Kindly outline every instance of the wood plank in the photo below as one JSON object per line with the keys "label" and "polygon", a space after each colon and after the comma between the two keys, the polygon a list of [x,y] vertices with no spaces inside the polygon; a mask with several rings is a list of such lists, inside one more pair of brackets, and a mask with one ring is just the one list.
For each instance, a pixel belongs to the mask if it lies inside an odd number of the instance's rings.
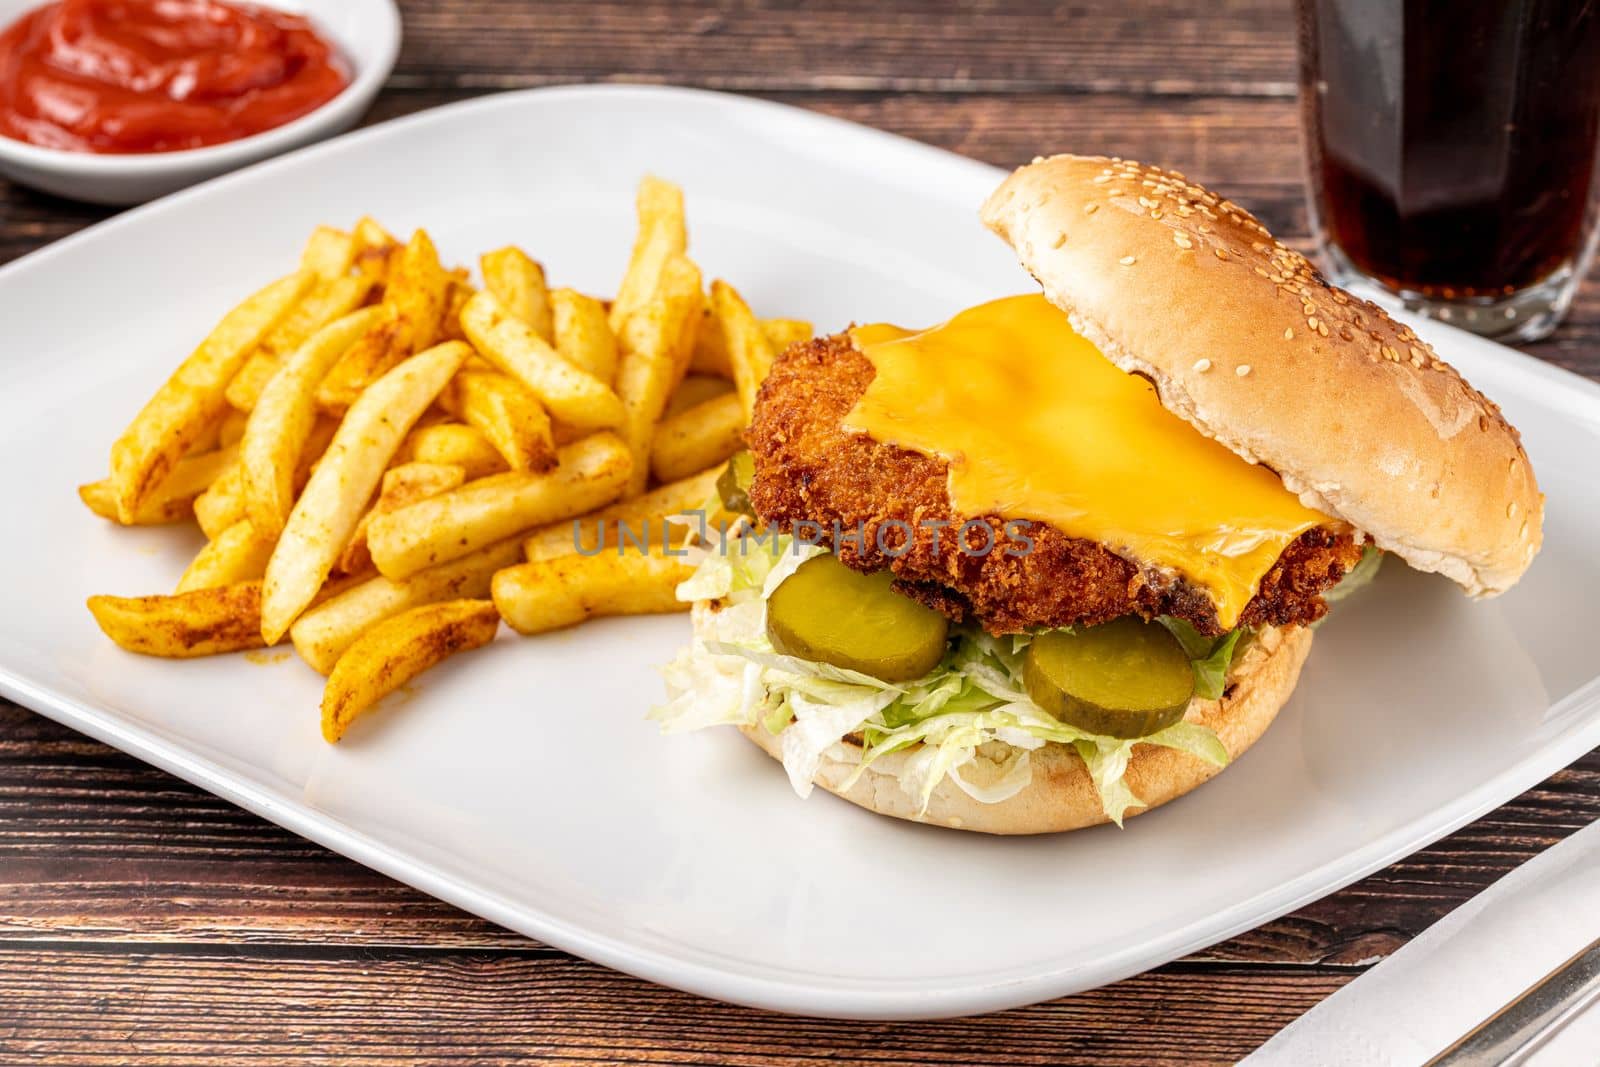
{"label": "wood plank", "polygon": [[215,955],[90,951],[47,952],[0,946],[0,1061],[76,1067],[178,1061],[222,1067],[279,1063],[295,1057],[368,1065],[536,1060],[547,1063],[782,1065],[861,1063],[1027,1065],[1052,1064],[1151,1065],[1233,1062],[1349,979],[1340,973],[1284,974],[1267,968],[1168,969],[1050,1004],[972,1019],[910,1024],[853,1023],[780,1016],[696,998],[562,956],[473,953],[430,955],[389,952]]}
{"label": "wood plank", "polygon": [[[1167,99],[1154,104],[1145,96],[1122,94],[1068,97],[1049,94],[932,98],[915,94],[805,93],[768,96],[888,130],[1003,166],[1013,166],[1043,152],[1072,151],[1117,154],[1172,165],[1244,204],[1289,243],[1309,248],[1295,104],[1287,99]],[[0,263],[74,232],[105,216],[106,212],[0,184]],[[1553,338],[1524,349],[1561,366],[1600,379],[1600,269],[1599,265],[1577,297],[1566,322]],[[368,119],[375,122],[474,95],[472,90],[448,89],[387,94]]]}
{"label": "wood plank", "polygon": [[1295,35],[1291,6],[1276,0],[1235,0],[1227,5],[1158,0],[1131,5],[1115,0],[1081,0],[1070,5],[1039,2],[976,5],[956,0],[903,0],[866,4],[837,1],[798,5],[772,0],[718,3],[557,0],[416,0],[403,4],[407,39],[393,83],[397,87],[512,88],[595,80],[674,83],[748,91],[840,90],[941,92],[1136,92],[1167,95],[1293,95]]}

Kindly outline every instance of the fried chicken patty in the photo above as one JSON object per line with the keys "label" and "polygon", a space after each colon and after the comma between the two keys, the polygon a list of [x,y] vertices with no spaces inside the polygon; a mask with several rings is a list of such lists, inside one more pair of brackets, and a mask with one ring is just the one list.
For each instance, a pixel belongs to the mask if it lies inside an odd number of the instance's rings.
{"label": "fried chicken patty", "polygon": [[[969,517],[955,514],[947,490],[947,463],[842,428],[842,421],[875,376],[875,369],[843,333],[792,347],[778,359],[762,387],[747,439],[756,471],[749,498],[762,520],[790,533],[800,529],[834,548],[844,563],[862,571],[893,570],[899,590],[959,621],[974,619],[994,634],[1104,622],[1128,614],[1177,616],[1211,636],[1222,633],[1212,599],[1203,590],[1138,566],[1094,541],[1072,537],[1042,522],[980,516],[992,536],[969,526],[966,550],[958,543],[958,529]],[[1263,579],[1240,619],[1242,625],[1304,625],[1323,617],[1327,609],[1321,595],[1360,560],[1362,549],[1350,532],[1314,527],[1289,545]],[[1033,542],[1027,553],[1004,550],[1020,543],[1019,531]]]}

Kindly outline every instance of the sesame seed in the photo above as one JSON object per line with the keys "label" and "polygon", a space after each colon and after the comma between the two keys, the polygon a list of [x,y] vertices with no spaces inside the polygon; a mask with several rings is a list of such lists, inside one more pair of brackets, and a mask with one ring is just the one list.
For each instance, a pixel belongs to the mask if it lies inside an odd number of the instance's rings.
{"label": "sesame seed", "polygon": [[1514,501],[1508,503],[1506,513],[1508,518],[1515,518],[1517,511],[1517,503]]}
{"label": "sesame seed", "polygon": [[1330,330],[1326,323],[1319,322],[1317,326],[1317,331],[1321,336],[1326,337],[1330,335]]}
{"label": "sesame seed", "polygon": [[1067,239],[1067,235],[1064,233],[1060,233],[1053,242],[1052,248],[1059,249],[1064,245]]}
{"label": "sesame seed", "polygon": [[1092,180],[1094,184],[1105,184],[1111,180],[1112,175],[1108,173],[1102,173],[1095,176]]}
{"label": "sesame seed", "polygon": [[1294,332],[1292,327],[1286,328],[1283,335],[1285,340],[1293,340],[1294,336]]}
{"label": "sesame seed", "polygon": [[1319,331],[1319,321],[1314,316],[1307,319],[1307,324],[1310,329],[1314,331]]}
{"label": "sesame seed", "polygon": [[1228,256],[1225,250],[1221,248],[1217,248],[1213,250],[1215,255],[1219,260],[1228,261]]}
{"label": "sesame seed", "polygon": [[1136,257],[1132,255],[1126,255],[1119,260],[1119,263],[1124,266],[1132,266],[1136,261]]}
{"label": "sesame seed", "polygon": [[1189,249],[1193,247],[1192,241],[1185,235],[1182,232],[1174,231],[1173,236],[1174,243],[1180,248]]}
{"label": "sesame seed", "polygon": [[1087,215],[1091,215],[1098,210],[1098,203],[1090,202],[1084,206],[1084,213]]}
{"label": "sesame seed", "polygon": [[1193,369],[1197,372],[1203,373],[1209,370],[1213,364],[1208,358],[1202,358],[1193,363]]}
{"label": "sesame seed", "polygon": [[1241,364],[1236,368],[1235,372],[1238,377],[1246,377],[1251,371],[1251,366],[1248,364]]}
{"label": "sesame seed", "polygon": [[1384,345],[1381,350],[1384,357],[1389,360],[1396,361],[1400,358],[1397,350],[1390,346]]}

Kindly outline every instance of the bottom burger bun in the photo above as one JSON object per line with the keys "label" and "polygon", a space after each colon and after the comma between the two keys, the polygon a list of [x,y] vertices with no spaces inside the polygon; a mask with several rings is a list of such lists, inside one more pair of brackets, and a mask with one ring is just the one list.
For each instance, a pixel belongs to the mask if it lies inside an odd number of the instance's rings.
{"label": "bottom burger bun", "polygon": [[[1033,779],[1022,791],[996,804],[978,801],[947,777],[937,784],[925,809],[887,770],[905,753],[891,753],[880,758],[847,789],[843,787],[857,767],[861,749],[847,743],[848,758],[824,758],[814,783],[849,801],[878,814],[962,830],[1004,835],[1053,833],[1109,822],[1085,765],[1069,746],[1051,743],[1029,753]],[[1220,700],[1194,700],[1185,717],[1213,729],[1233,758],[1237,758],[1262,735],[1291,695],[1313,639],[1309,628],[1258,630],[1229,670],[1227,694]],[[1136,746],[1125,781],[1147,806],[1128,809],[1129,817],[1177,798],[1205,782],[1222,769],[1186,753],[1151,745]],[[781,740],[762,726],[745,726],[742,733],[776,760]],[[978,757],[961,771],[969,782],[982,785],[985,769],[997,766],[980,748]],[[696,621],[704,615],[704,605],[697,605]]]}

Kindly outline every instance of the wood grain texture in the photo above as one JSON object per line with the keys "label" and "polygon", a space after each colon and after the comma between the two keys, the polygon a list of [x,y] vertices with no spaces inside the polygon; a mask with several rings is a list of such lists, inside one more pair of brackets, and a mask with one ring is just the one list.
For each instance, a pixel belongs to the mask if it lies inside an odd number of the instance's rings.
{"label": "wood grain texture", "polygon": [[[434,901],[56,724],[0,701],[0,1064],[205,1063],[692,1063],[1145,1064],[1230,1062],[1518,864],[1600,816],[1600,753],[1594,753],[1460,832],[1304,909],[1165,968],[1091,993],[981,1019],[896,1026],[786,1018],[697,999],[592,966]],[[494,89],[594,80],[661,82],[736,89],[866,123],[1006,166],[1055,150],[1107,152],[1167,163],[1245,203],[1279,234],[1304,246],[1306,225],[1295,110],[1291,6],[1278,0],[1080,0],[1074,3],[690,3],[563,0],[410,0],[402,63],[367,121],[376,122]],[[77,231],[107,212],[0,184],[0,264]],[[1558,334],[1529,352],[1600,379],[1600,286],[1590,281]]]}

